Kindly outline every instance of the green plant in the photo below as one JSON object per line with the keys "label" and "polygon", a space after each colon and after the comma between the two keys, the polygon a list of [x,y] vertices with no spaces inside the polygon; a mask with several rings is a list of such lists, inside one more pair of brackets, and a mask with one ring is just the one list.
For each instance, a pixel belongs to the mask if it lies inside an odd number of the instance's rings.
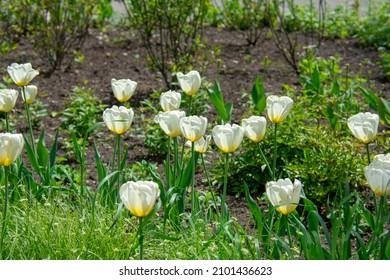
{"label": "green plant", "polygon": [[374,9],[371,14],[361,21],[357,30],[357,36],[363,44],[372,46],[377,47],[382,47],[388,49],[390,48],[390,40],[388,35],[390,32],[390,3],[384,2]]}
{"label": "green plant", "polygon": [[223,0],[222,3],[222,7],[220,12],[223,16],[224,25],[229,28],[240,31],[244,36],[246,40],[249,45],[255,45],[265,34],[264,28],[269,25],[267,16],[265,12],[264,0],[246,0],[242,1],[234,0]]}
{"label": "green plant", "polygon": [[384,76],[388,79],[390,79],[390,52],[383,50],[380,53],[380,58],[379,65],[381,69]]}
{"label": "green plant", "polygon": [[60,119],[62,123],[61,130],[67,132],[74,131],[77,137],[80,138],[84,136],[89,128],[94,124],[102,121],[102,115],[103,109],[107,106],[102,104],[97,97],[93,95],[93,89],[89,88],[81,87],[74,87],[65,110],[59,115],[61,115]]}
{"label": "green plant", "polygon": [[140,1],[136,0],[123,0],[128,12],[128,17],[131,27],[135,28],[139,33],[148,53],[149,65],[160,72],[168,89],[172,83],[171,73],[176,71],[177,69],[186,70],[190,69],[196,53],[202,41],[202,32],[204,19],[207,13],[207,0],[201,0],[191,1],[185,0],[175,1],[171,0],[167,1],[157,0],[159,1],[144,0]]}
{"label": "green plant", "polygon": [[[62,123],[59,129],[65,132],[70,138],[63,138],[62,144],[69,158],[74,158],[74,141],[72,141],[70,135],[74,132],[75,138],[80,146],[82,146],[82,140],[87,134],[90,128],[97,123],[102,122],[102,115],[103,109],[107,106],[102,104],[97,97],[93,95],[93,90],[90,88],[88,89],[84,87],[75,87],[72,94],[70,96],[69,102],[64,111],[60,113],[60,119]],[[97,130],[95,134],[99,134]],[[86,139],[87,143],[88,139]]]}

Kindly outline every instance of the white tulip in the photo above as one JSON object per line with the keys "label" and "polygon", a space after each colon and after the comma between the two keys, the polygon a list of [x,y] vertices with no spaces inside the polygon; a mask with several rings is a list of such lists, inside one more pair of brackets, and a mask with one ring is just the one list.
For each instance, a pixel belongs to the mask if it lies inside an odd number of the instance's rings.
{"label": "white tulip", "polygon": [[181,88],[185,93],[186,94],[190,96],[195,95],[198,91],[201,85],[201,77],[199,73],[199,72],[192,70],[188,74],[184,75],[182,72],[177,73],[177,77]]}
{"label": "white tulip", "polygon": [[361,141],[366,144],[372,142],[375,138],[377,134],[379,123],[379,117],[377,114],[373,114],[369,112],[364,113],[359,113],[349,118],[347,123],[350,130],[355,137]]}
{"label": "white tulip", "polygon": [[200,116],[190,116],[188,117],[184,117],[180,119],[180,129],[183,136],[188,140],[192,142],[194,142],[200,139],[205,133],[207,126],[207,118]]}
{"label": "white tulip", "polygon": [[24,140],[22,134],[0,133],[0,165],[7,166],[11,165],[20,155],[22,151],[24,144]]}
{"label": "white tulip", "polygon": [[25,92],[24,92],[26,99],[25,101],[24,96],[22,91],[22,94],[21,94],[24,101],[28,104],[32,104],[35,100],[37,93],[37,86],[33,85],[29,85],[25,87]]}
{"label": "white tulip", "polygon": [[121,79],[117,80],[113,78],[112,80],[111,78],[111,85],[114,95],[117,99],[117,100],[121,102],[125,102],[129,100],[133,95],[135,91],[138,83],[129,79]]}
{"label": "white tulip", "polygon": [[181,94],[175,91],[169,91],[162,93],[160,97],[160,104],[164,112],[169,111],[177,110],[180,108],[181,100]]}
{"label": "white tulip", "polygon": [[150,181],[139,181],[135,182],[133,181],[129,181],[121,186],[120,191],[120,197],[126,208],[134,215],[138,217],[144,217],[148,215],[153,209],[156,202],[160,195],[160,190],[158,184],[154,182]]}
{"label": "white tulip", "polygon": [[279,123],[283,121],[287,116],[291,109],[293,105],[293,100],[289,97],[285,96],[279,97],[280,96],[270,95],[272,96],[268,96],[266,101],[267,107],[267,113],[269,120],[273,123]]}
{"label": "white tulip", "polygon": [[239,126],[240,125],[233,124],[233,126],[229,124],[224,124],[226,125],[218,125],[214,127],[212,131],[213,139],[215,143],[220,150],[225,153],[229,153],[234,151],[238,148],[241,143],[243,139],[244,134],[244,130],[243,127]]}
{"label": "white tulip", "polygon": [[300,197],[302,187],[300,181],[296,179],[293,184],[290,179],[280,179],[277,181],[266,182],[266,193],[268,198],[273,206],[277,206],[276,210],[284,215],[288,214],[295,210],[298,204]]}
{"label": "white tulip", "polygon": [[382,196],[390,195],[390,154],[380,154],[375,156],[371,164],[365,167],[365,176],[367,180],[369,185],[375,194]]}
{"label": "white tulip", "polygon": [[[208,135],[206,138],[202,137],[198,140],[194,142],[194,150],[199,153],[205,153],[207,150],[211,140],[211,135]],[[192,143],[191,141],[187,141],[186,144],[187,147],[192,147]]]}
{"label": "white tulip", "polygon": [[175,111],[159,112],[157,116],[154,117],[154,121],[159,124],[161,128],[168,136],[172,137],[176,137],[180,135],[181,134],[180,125],[180,119],[184,117],[185,116],[185,112],[184,111],[174,110]]}
{"label": "white tulip", "polygon": [[12,79],[16,85],[21,86],[27,86],[33,78],[40,74],[39,73],[38,71],[33,69],[31,64],[30,63],[22,64],[12,63],[11,65],[7,67],[7,70]]}
{"label": "white tulip", "polygon": [[130,127],[132,123],[134,115],[134,113],[132,109],[128,109],[123,106],[119,107],[115,105],[111,108],[109,108],[103,111],[103,119],[107,127],[113,132],[117,134],[122,134],[126,132]]}
{"label": "white tulip", "polygon": [[264,139],[264,138],[266,131],[266,121],[265,117],[257,116],[251,116],[250,118],[242,120],[242,127],[244,128],[244,132],[247,137],[252,141],[257,143],[258,142]]}
{"label": "white tulip", "polygon": [[0,90],[0,112],[4,112],[7,113],[11,111],[15,106],[17,99],[18,95],[19,95],[17,91],[12,89],[2,89],[4,90]]}

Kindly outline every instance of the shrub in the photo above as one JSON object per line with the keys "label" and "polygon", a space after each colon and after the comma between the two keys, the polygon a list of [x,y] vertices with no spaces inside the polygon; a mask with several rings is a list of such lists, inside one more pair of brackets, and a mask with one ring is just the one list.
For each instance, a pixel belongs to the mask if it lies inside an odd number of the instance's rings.
{"label": "shrub", "polygon": [[162,74],[165,84],[169,88],[172,82],[171,73],[179,69],[184,72],[190,69],[192,64],[194,64],[194,56],[201,44],[204,19],[207,13],[207,0],[197,0],[193,1],[183,0],[160,0],[156,1],[148,0],[123,0],[128,12],[128,17],[131,27],[135,28],[139,33],[148,53],[149,65],[152,69],[156,69]]}

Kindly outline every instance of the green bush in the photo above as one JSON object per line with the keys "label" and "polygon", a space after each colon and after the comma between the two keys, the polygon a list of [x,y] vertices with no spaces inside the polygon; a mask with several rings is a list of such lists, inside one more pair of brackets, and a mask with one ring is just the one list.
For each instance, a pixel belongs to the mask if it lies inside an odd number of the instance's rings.
{"label": "green bush", "polygon": [[195,62],[194,56],[201,45],[204,20],[207,13],[208,0],[197,0],[193,1],[185,0],[160,0],[156,1],[152,0],[123,0],[128,12],[128,19],[132,28],[136,29],[139,33],[146,48],[148,53],[148,62],[150,67],[159,71],[162,75],[166,85],[169,89],[172,81],[171,74],[179,70],[185,72],[190,69]]}

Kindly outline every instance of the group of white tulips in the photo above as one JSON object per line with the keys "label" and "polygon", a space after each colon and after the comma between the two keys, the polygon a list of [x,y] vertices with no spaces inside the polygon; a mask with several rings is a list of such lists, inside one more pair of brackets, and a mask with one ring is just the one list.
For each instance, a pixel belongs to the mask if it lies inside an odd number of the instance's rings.
{"label": "group of white tulips", "polygon": [[[0,112],[5,113],[6,121],[6,128],[7,132],[3,133],[0,133],[0,165],[9,166],[20,156],[24,145],[24,139],[22,134],[14,134],[9,132],[8,115],[15,107],[19,93],[16,89],[4,89],[0,91]],[[14,63],[7,67],[7,70],[14,83],[22,88],[21,95],[23,100],[27,105],[33,103],[37,94],[37,86],[28,84],[40,73],[37,70],[33,69],[31,63],[21,64]]]}
{"label": "group of white tulips", "polygon": [[[196,152],[205,153],[211,142],[211,135],[205,136],[208,124],[207,118],[193,115],[187,116],[185,111],[180,110],[181,100],[181,93],[171,90],[161,94],[160,103],[162,110],[154,119],[165,133],[172,138],[182,136],[186,139]],[[263,140],[266,132],[267,122],[266,118],[261,116],[252,116],[242,120],[242,125],[230,124],[215,125],[212,129],[212,138],[216,146],[225,154],[232,153],[240,146],[244,135],[253,142],[258,143]],[[127,182],[120,187],[119,195],[126,207],[136,216],[143,217],[149,214],[159,196],[158,184],[151,182],[139,181],[141,182]],[[272,171],[274,180],[266,184],[266,193],[270,202],[281,213],[286,215],[294,211],[298,204],[302,188],[301,182],[296,179],[293,183],[289,178],[276,180],[274,167]],[[379,154],[365,169],[365,175],[370,186],[375,194],[382,196],[390,195],[390,155]],[[376,137],[379,123],[378,115],[366,112],[355,115],[348,119],[348,126],[354,136],[368,146]],[[37,94],[37,87],[28,83],[39,74],[29,63],[20,65],[13,63],[7,70],[15,84],[22,87],[22,97],[26,104],[32,104]],[[129,130],[134,117],[133,109],[115,105],[103,112],[103,119],[108,128],[115,134],[120,135]],[[8,132],[0,134],[0,165],[9,166],[20,156],[23,148],[24,139],[22,134],[12,134]],[[293,100],[286,96],[279,97],[271,94],[267,99],[267,105],[266,109],[268,120],[275,125],[275,137],[276,135],[276,125],[284,121],[289,113],[293,105]],[[127,102],[136,91],[137,83],[128,79],[112,79],[111,84],[113,92],[119,102]],[[201,77],[197,71],[191,71],[187,74],[178,73],[177,77],[181,88],[185,94],[191,97],[197,93],[201,86]],[[7,115],[15,106],[19,93],[12,89],[0,90],[0,111]],[[275,153],[276,151],[276,138],[275,140]]]}

